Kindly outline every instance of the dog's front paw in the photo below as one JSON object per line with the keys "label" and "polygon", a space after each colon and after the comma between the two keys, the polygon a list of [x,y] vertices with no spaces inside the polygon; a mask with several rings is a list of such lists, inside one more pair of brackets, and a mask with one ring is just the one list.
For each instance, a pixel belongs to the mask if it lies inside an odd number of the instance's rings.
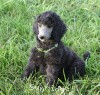
{"label": "dog's front paw", "polygon": [[49,87],[55,86],[55,80],[51,78],[46,78],[46,82]]}
{"label": "dog's front paw", "polygon": [[20,79],[21,77],[21,80],[26,80],[26,79],[28,76],[28,72],[26,71],[21,75]]}

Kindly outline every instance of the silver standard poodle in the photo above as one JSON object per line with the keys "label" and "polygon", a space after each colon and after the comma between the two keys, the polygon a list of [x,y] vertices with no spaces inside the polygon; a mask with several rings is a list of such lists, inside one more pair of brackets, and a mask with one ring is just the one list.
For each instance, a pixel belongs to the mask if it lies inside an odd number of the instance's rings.
{"label": "silver standard poodle", "polygon": [[85,62],[84,62],[88,57],[89,59],[90,53],[88,52],[87,51],[84,55],[84,61],[78,56],[77,56],[75,52],[72,51],[72,50],[65,46],[61,40],[61,39],[66,31],[67,31],[66,25],[64,23],[57,14],[51,11],[47,11],[39,15],[36,20],[34,24],[34,25],[33,29],[36,37],[37,45],[32,49],[28,64],[24,72],[21,77],[23,78],[28,77],[31,73],[32,75],[36,72],[34,71],[38,71],[42,73],[40,74],[46,75],[46,82],[48,86],[56,85],[58,78],[62,80],[63,82],[65,77],[70,81],[77,77],[82,76],[85,74]]}

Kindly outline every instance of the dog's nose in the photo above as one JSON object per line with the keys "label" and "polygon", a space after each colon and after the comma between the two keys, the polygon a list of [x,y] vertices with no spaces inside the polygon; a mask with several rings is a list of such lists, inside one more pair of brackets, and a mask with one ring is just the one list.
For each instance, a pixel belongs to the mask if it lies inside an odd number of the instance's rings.
{"label": "dog's nose", "polygon": [[42,40],[46,38],[43,36],[38,37]]}

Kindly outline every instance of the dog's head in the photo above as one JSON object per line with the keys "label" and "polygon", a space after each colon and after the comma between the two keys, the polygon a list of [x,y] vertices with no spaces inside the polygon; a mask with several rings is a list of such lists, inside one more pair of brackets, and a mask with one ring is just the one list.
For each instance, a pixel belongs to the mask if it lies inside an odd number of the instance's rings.
{"label": "dog's head", "polygon": [[37,39],[38,39],[42,42],[47,42],[49,40],[54,40],[55,42],[59,42],[66,30],[66,26],[65,25],[58,15],[55,13],[50,11],[46,11],[48,12],[43,13],[38,16],[34,25],[34,31],[37,37]]}

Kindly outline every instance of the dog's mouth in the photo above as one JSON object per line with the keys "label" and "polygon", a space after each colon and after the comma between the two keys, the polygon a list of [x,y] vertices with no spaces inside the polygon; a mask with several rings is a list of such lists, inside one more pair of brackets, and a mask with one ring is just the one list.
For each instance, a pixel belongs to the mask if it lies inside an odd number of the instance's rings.
{"label": "dog's mouth", "polygon": [[44,42],[48,42],[52,39],[48,38],[47,38],[43,36],[37,38],[39,39],[39,40],[44,43]]}
{"label": "dog's mouth", "polygon": [[54,39],[53,41],[52,37],[48,38],[41,37],[40,39],[38,36],[38,40],[44,44],[48,45],[47,44],[49,45],[54,43]]}

